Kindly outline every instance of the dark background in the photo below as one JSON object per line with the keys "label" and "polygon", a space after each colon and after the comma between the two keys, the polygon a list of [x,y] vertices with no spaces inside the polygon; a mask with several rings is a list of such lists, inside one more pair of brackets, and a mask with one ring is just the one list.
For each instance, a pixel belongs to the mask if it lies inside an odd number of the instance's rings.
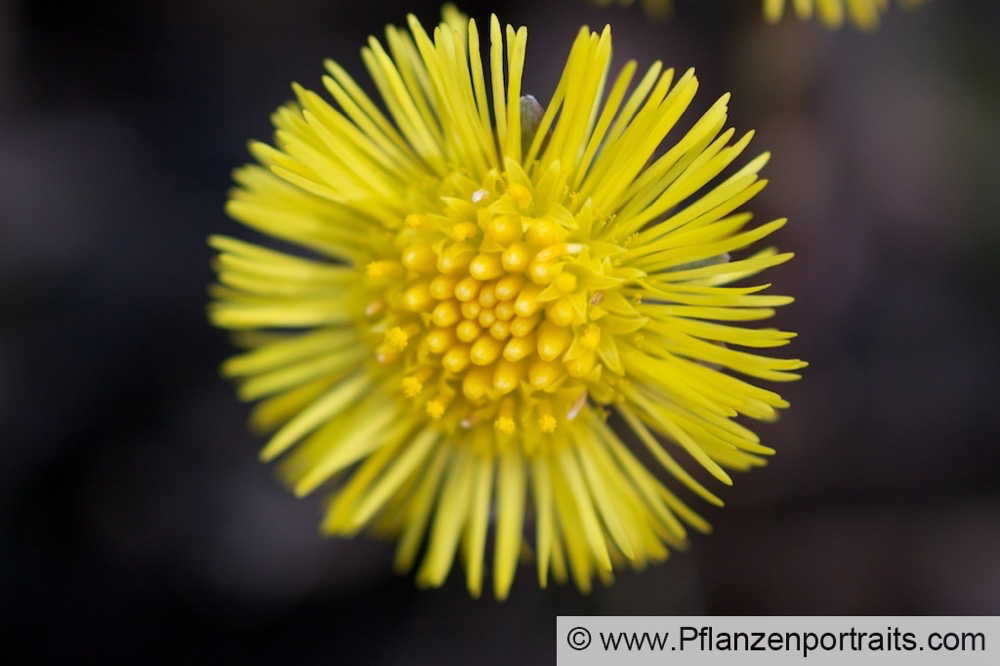
{"label": "dark background", "polygon": [[269,112],[291,97],[290,80],[319,90],[322,58],[330,56],[364,79],[358,50],[364,39],[413,10],[427,26],[437,21],[437,3],[233,0],[35,2],[0,2],[0,659],[19,650],[38,661],[125,660],[398,664],[551,663],[556,614],[1000,614],[1000,452],[998,262],[1000,255],[1000,2],[934,0],[916,13],[891,12],[878,33],[830,32],[813,23],[763,24],[757,0],[680,0],[672,22],[652,23],[636,8],[600,10],[575,1],[464,6],[481,21],[491,9],[530,28],[525,87],[545,104],[579,25],[614,24],[616,70],[629,58],[698,69],[702,85],[689,116],[731,90],[731,125],[758,131],[750,149],[775,153],[764,173],[772,183],[750,206],[760,218],[790,217],[776,241],[798,257],[767,277],[799,300],[779,315],[778,324],[801,333],[790,350],[811,363],[803,381],[780,388],[794,405],[780,421],[757,429],[780,452],[768,467],[737,478],[721,511],[698,504],[717,530],[671,560],[583,597],[571,587],[538,591],[531,568],[522,567],[509,601],[471,600],[455,572],[442,591],[421,591],[391,571],[391,546],[368,539],[324,540],[317,535],[320,499],[295,500],[255,458],[261,443],[244,429],[247,410],[215,370],[231,346],[205,319],[210,232],[243,233],[221,213],[231,169],[247,160],[245,141],[270,136]]}

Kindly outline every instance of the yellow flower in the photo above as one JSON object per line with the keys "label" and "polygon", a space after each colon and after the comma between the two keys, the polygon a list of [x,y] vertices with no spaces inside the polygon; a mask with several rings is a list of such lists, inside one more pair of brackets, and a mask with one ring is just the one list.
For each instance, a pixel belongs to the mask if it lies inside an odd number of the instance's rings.
{"label": "yellow flower", "polygon": [[[799,18],[806,20],[812,18],[814,11],[827,27],[838,28],[844,23],[845,18],[858,27],[864,30],[873,30],[878,27],[880,16],[888,10],[888,0],[791,0],[792,7]],[[763,0],[763,8],[766,19],[773,24],[781,20],[787,0]],[[927,0],[897,0],[897,3],[906,8],[914,8]]]}
{"label": "yellow flower", "polygon": [[[796,15],[801,19],[808,20],[816,13],[824,24],[832,28],[840,28],[846,19],[858,27],[865,30],[873,30],[878,27],[880,16],[888,10],[888,0],[790,0]],[[672,0],[641,0],[641,4],[645,12],[652,17],[665,17],[672,13]],[[765,17],[771,23],[779,22],[784,12],[786,0],[763,0],[763,9]],[[913,9],[929,0],[897,0],[897,4],[906,9]],[[594,4],[605,6],[612,4],[631,5],[634,0],[591,0]]]}
{"label": "yellow flower", "polygon": [[[672,12],[673,4],[672,0],[640,0],[643,9],[648,15],[656,17],[664,17],[669,16]],[[624,6],[632,5],[635,0],[590,0],[595,4],[601,6],[607,6],[612,4],[616,4]]]}
{"label": "yellow flower", "polygon": [[[734,212],[765,186],[758,176],[768,154],[727,172],[751,139],[726,128],[728,94],[719,99],[688,129],[662,145],[699,87],[692,70],[678,76],[656,63],[639,77],[632,61],[610,80],[611,32],[580,31],[546,110],[522,91],[527,29],[489,23],[489,71],[481,64],[479,27],[451,9],[431,36],[410,16],[409,31],[388,27],[385,46],[372,37],[362,55],[388,114],[336,63],[328,60],[323,84],[336,104],[295,84],[296,100],[275,113],[275,146],[255,142],[250,148],[260,164],[241,167],[226,211],[249,227],[299,249],[279,250],[224,236],[211,237],[219,283],[214,288],[209,318],[249,349],[222,366],[245,400],[258,400],[251,423],[274,434],[260,454],[265,461],[283,456],[282,473],[300,497],[324,486],[331,493],[322,527],[329,534],[352,535],[366,528],[398,539],[397,566],[403,571],[418,563],[418,584],[439,586],[460,557],[472,595],[480,595],[488,558],[495,596],[506,598],[521,556],[534,558],[540,585],[569,578],[583,591],[621,565],[639,568],[686,544],[686,525],[705,532],[709,526],[675,494],[674,483],[716,505],[722,501],[686,471],[680,459],[690,458],[726,485],[731,471],[759,466],[772,451],[735,418],[772,419],[787,403],[777,394],[730,373],[773,382],[796,379],[803,362],[762,356],[755,351],[785,345],[794,334],[742,325],[768,318],[791,298],[762,293],[768,285],[735,287],[728,284],[791,258],[768,248],[729,262],[728,253],[741,251],[783,226],[784,219],[752,227],[750,213]],[[670,477],[667,485],[616,433],[624,430]],[[490,527],[495,533],[492,556],[485,554]]]}

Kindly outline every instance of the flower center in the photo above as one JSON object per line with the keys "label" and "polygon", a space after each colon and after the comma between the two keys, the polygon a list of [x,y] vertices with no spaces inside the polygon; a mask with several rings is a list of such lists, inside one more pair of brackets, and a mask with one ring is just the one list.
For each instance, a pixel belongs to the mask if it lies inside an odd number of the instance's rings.
{"label": "flower center", "polygon": [[587,269],[574,263],[586,250],[583,244],[568,242],[574,218],[561,205],[538,202],[528,186],[496,179],[494,185],[475,188],[469,196],[448,200],[442,213],[417,213],[407,216],[396,240],[397,259],[379,259],[367,265],[368,276],[377,281],[379,300],[369,309],[387,312],[372,328],[380,336],[376,354],[379,363],[402,365],[401,394],[421,406],[431,418],[461,428],[491,422],[497,432],[508,435],[525,428],[554,433],[562,419],[573,417],[587,397],[586,382],[601,371],[596,351],[601,341],[602,330],[593,320],[603,292],[587,288]]}

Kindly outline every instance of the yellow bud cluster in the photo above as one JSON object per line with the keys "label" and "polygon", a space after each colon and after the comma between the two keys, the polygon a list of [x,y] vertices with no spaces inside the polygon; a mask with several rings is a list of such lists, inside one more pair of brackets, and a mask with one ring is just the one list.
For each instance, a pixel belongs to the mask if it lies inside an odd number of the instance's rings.
{"label": "yellow bud cluster", "polygon": [[[382,259],[368,265],[368,276],[397,278],[400,297],[390,301],[387,318],[396,325],[387,328],[379,357],[383,362],[402,362],[404,374],[399,391],[407,398],[421,400],[428,417],[441,421],[453,406],[461,412],[457,421],[467,423],[489,418],[498,434],[513,434],[521,424],[533,422],[542,433],[556,432],[560,415],[552,409],[551,395],[570,378],[581,378],[594,370],[602,331],[588,319],[586,311],[591,295],[583,292],[579,275],[567,269],[566,260],[581,251],[582,245],[567,243],[568,231],[554,219],[544,216],[528,218],[536,199],[528,186],[513,182],[501,193],[484,189],[476,190],[469,200],[478,207],[474,219],[454,219],[452,224],[432,227],[424,213],[406,215],[398,260]],[[442,389],[460,399],[441,399]],[[417,362],[424,368],[416,375],[411,370]]]}

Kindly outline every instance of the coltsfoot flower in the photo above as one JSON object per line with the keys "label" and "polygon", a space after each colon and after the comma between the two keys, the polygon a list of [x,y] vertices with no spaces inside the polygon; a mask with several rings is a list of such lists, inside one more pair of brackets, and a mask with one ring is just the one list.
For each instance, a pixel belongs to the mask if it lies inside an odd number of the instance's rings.
{"label": "coltsfoot flower", "polygon": [[[859,28],[866,30],[873,30],[878,27],[881,15],[888,11],[889,0],[789,0],[796,15],[801,19],[808,20],[815,14],[826,25],[833,28],[840,28],[846,19]],[[780,22],[787,0],[763,0],[765,18],[772,23]],[[924,3],[927,0],[897,0],[897,4],[907,8],[912,8]]]}
{"label": "coltsfoot flower", "polygon": [[730,262],[728,253],[742,251],[783,226],[783,219],[756,226],[740,208],[765,186],[757,174],[769,158],[766,153],[721,177],[752,139],[726,128],[728,95],[719,99],[684,134],[673,129],[699,87],[692,70],[678,76],[657,62],[639,77],[631,61],[610,81],[611,31],[580,31],[546,109],[521,90],[528,32],[490,20],[488,73],[481,62],[479,26],[446,9],[446,20],[430,35],[410,16],[409,31],[388,27],[385,45],[372,38],[362,56],[388,114],[338,65],[328,60],[323,83],[335,104],[295,84],[296,100],[275,113],[275,145],[251,144],[258,164],[239,168],[227,212],[246,226],[299,249],[274,249],[220,235],[211,238],[219,284],[213,287],[210,318],[248,349],[222,366],[245,400],[258,400],[251,423],[274,434],[260,454],[265,461],[283,457],[280,470],[299,496],[323,487],[331,492],[321,528],[328,534],[353,535],[366,528],[398,539],[396,564],[404,571],[418,564],[417,583],[437,587],[460,557],[471,594],[479,596],[490,559],[494,594],[507,597],[520,558],[534,559],[540,585],[569,578],[584,592],[618,566],[642,567],[686,545],[686,526],[705,532],[709,526],[677,495],[679,488],[720,506],[720,499],[684,469],[691,460],[727,485],[730,472],[760,465],[771,452],[737,417],[770,420],[787,401],[741,377],[778,382],[795,379],[804,362],[764,356],[757,351],[785,345],[794,334],[745,325],[769,318],[789,297],[763,293],[769,285],[729,286],[733,282],[790,259],[791,254],[764,249]]}
{"label": "coltsfoot flower", "polygon": [[[796,16],[807,21],[817,14],[822,23],[831,28],[839,28],[845,23],[845,19],[863,30],[873,30],[878,27],[880,16],[888,10],[890,0],[763,0],[763,13],[768,22],[775,23],[780,21],[784,13],[785,5],[790,2]],[[672,0],[641,0],[642,9],[651,17],[666,17],[672,12]],[[605,6],[613,4],[624,5],[632,5],[634,0],[591,0],[594,4]],[[906,9],[911,9],[923,4],[928,0],[896,0],[898,5]]]}
{"label": "coltsfoot flower", "polygon": [[[664,17],[668,16],[672,13],[673,5],[672,0],[640,0],[641,7],[648,15],[656,17]],[[635,0],[589,0],[594,4],[601,6],[608,6],[614,4],[625,6],[632,5]]]}

